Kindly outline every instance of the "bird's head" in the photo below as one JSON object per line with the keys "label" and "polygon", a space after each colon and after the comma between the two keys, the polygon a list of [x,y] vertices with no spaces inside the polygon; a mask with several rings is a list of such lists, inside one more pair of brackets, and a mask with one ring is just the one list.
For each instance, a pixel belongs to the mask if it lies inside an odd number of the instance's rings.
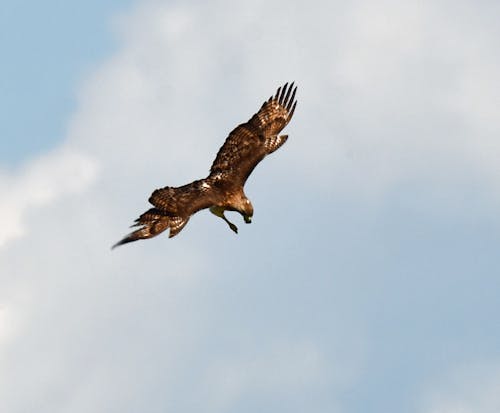
{"label": "bird's head", "polygon": [[251,222],[253,215],[253,207],[249,199],[245,197],[242,201],[241,205],[238,211],[243,216],[245,223],[251,223]]}

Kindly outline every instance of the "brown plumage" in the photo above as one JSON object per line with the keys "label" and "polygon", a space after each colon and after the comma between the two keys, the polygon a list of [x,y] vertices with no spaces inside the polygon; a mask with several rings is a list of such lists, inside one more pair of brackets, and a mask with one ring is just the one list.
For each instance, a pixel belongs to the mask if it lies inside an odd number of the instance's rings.
{"label": "brown plumage", "polygon": [[153,237],[169,228],[169,238],[178,234],[187,223],[191,215],[202,209],[210,208],[211,212],[225,221],[233,231],[237,233],[237,227],[224,216],[224,210],[237,211],[242,215],[246,223],[250,223],[253,213],[253,206],[245,195],[243,189],[245,182],[257,164],[267,155],[278,149],[287,139],[288,135],[277,135],[291,120],[296,106],[295,95],[297,87],[287,83],[265,102],[257,113],[247,122],[239,125],[230,133],[217,155],[211,167],[208,177],[180,187],[165,187],[154,191],[148,201],[154,206],[139,217],[133,226],[139,228],[122,239],[114,247],[130,242]]}

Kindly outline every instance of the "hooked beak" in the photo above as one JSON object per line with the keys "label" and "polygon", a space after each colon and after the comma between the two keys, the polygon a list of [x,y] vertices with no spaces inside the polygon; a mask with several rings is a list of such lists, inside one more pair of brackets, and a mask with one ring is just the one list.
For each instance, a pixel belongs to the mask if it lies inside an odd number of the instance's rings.
{"label": "hooked beak", "polygon": [[250,223],[252,222],[252,218],[251,216],[245,215],[244,218],[245,223],[249,224]]}

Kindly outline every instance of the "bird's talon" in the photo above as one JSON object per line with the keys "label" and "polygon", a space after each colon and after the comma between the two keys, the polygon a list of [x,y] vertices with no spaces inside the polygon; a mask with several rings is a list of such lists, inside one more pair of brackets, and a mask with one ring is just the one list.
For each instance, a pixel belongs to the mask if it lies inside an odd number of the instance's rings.
{"label": "bird's talon", "polygon": [[236,225],[232,224],[229,224],[230,227],[232,231],[233,231],[237,234],[238,233],[238,229]]}

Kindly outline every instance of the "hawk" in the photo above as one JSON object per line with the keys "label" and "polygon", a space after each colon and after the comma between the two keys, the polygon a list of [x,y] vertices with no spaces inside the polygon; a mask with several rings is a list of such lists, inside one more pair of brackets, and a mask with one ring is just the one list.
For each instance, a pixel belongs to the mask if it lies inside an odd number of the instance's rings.
{"label": "hawk", "polygon": [[278,135],[292,118],[296,107],[295,95],[297,87],[288,83],[277,89],[276,94],[265,101],[258,112],[247,122],[239,125],[231,132],[220,149],[210,169],[210,173],[207,177],[179,187],[165,187],[154,191],[148,201],[154,206],[140,216],[131,227],[140,227],[116,243],[113,247],[138,240],[151,238],[168,229],[170,238],[178,234],[184,227],[194,213],[207,208],[215,215],[225,221],[231,230],[237,233],[237,227],[224,216],[226,210],[239,212],[246,223],[250,223],[253,215],[253,207],[243,190],[244,184],[255,167],[265,156],[274,152],[286,142],[288,135]]}

